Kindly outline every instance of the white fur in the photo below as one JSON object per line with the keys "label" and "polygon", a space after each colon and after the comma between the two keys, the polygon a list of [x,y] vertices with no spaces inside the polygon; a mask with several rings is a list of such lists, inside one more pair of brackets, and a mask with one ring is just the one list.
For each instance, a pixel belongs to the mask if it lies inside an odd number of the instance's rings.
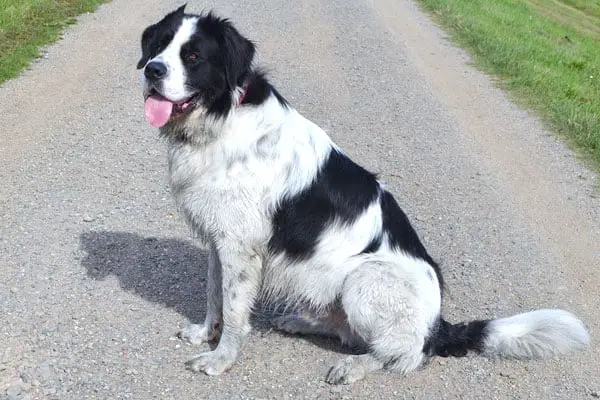
{"label": "white fur", "polygon": [[[207,239],[212,238],[219,232],[228,235],[231,240],[237,240],[257,249],[265,246],[271,234],[271,216],[278,203],[286,196],[297,193],[310,184],[333,145],[325,133],[293,110],[282,109],[275,97],[271,97],[265,104],[257,107],[234,108],[225,119],[206,120],[204,127],[197,127],[193,114],[188,120],[193,125],[184,127],[196,133],[200,129],[204,134],[200,143],[189,143],[173,142],[169,150],[169,163],[171,187],[177,201],[189,222]],[[263,248],[260,256],[267,256]]]}
{"label": "white fur", "polygon": [[490,357],[498,357],[528,359],[533,358],[545,358],[568,353],[575,350],[580,350],[589,343],[589,336],[581,321],[571,313],[561,310],[544,309],[525,313],[506,318],[491,321],[488,327],[488,336],[484,345],[484,354]]}
{"label": "white fur", "polygon": [[431,327],[439,314],[441,299],[437,279],[431,279],[427,271],[431,268],[425,261],[399,253],[385,253],[361,256],[357,262],[361,266],[351,272],[346,278],[342,292],[342,305],[347,314],[348,321],[358,335],[368,343],[372,353],[380,360],[397,360],[390,368],[406,373],[415,369],[424,361],[423,345]]}

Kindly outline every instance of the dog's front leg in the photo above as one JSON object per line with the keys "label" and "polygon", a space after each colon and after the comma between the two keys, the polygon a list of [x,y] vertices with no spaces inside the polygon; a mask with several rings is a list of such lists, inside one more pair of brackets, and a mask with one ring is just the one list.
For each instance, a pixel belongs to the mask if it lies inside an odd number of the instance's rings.
{"label": "dog's front leg", "polygon": [[179,332],[178,337],[193,344],[198,344],[219,339],[222,323],[222,308],[223,304],[222,289],[222,267],[215,246],[211,245],[208,258],[207,289],[207,306],[204,324],[193,324],[189,325]]}
{"label": "dog's front leg", "polygon": [[225,246],[219,248],[218,255],[221,262],[223,305],[223,323],[220,341],[215,350],[197,355],[186,363],[189,369],[196,371],[203,371],[209,375],[218,375],[231,368],[243,348],[250,330],[250,314],[258,293],[261,281],[261,269],[262,263],[260,257],[255,254],[250,254]]}

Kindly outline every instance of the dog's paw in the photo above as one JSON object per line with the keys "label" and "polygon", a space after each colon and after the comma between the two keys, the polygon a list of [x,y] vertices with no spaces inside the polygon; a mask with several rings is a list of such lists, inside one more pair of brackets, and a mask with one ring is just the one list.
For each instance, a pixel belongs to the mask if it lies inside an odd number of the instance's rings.
{"label": "dog's paw", "polygon": [[196,345],[216,340],[220,333],[218,324],[212,327],[208,327],[203,324],[191,324],[178,332],[177,337],[182,340],[189,342],[191,344]]}
{"label": "dog's paw", "polygon": [[187,369],[196,372],[202,371],[211,376],[219,375],[231,369],[235,361],[235,358],[225,356],[217,351],[210,351],[198,355],[187,361],[186,364]]}
{"label": "dog's paw", "polygon": [[349,384],[362,379],[367,375],[367,371],[365,370],[364,366],[357,362],[351,357],[341,360],[330,369],[325,379],[327,383],[336,385],[343,384]]}

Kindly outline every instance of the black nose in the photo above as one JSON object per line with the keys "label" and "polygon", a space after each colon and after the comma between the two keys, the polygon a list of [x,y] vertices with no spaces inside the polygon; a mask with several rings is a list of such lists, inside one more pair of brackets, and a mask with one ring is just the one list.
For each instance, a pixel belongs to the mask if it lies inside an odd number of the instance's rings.
{"label": "black nose", "polygon": [[167,71],[166,65],[161,62],[153,61],[146,65],[144,72],[146,78],[150,80],[157,80],[162,78],[166,75]]}

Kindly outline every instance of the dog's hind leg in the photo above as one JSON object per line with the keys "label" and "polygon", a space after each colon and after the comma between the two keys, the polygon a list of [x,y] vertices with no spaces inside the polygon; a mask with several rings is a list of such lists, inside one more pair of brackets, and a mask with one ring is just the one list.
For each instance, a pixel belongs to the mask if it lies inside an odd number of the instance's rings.
{"label": "dog's hind leg", "polygon": [[369,353],[355,356],[350,356],[340,361],[331,367],[326,377],[326,382],[333,384],[349,384],[362,379],[365,378],[368,373],[383,369],[384,363],[373,355]]}
{"label": "dog's hind leg", "polygon": [[369,350],[368,354],[348,357],[332,367],[326,379],[330,384],[350,383],[363,378],[370,372],[385,368],[406,373],[419,367],[425,359],[423,347],[430,326],[439,312],[440,298],[436,280],[430,278],[428,263],[401,255],[390,260],[377,258],[377,256],[365,257],[364,263],[348,275],[341,293],[341,303],[352,331],[365,342]]}

